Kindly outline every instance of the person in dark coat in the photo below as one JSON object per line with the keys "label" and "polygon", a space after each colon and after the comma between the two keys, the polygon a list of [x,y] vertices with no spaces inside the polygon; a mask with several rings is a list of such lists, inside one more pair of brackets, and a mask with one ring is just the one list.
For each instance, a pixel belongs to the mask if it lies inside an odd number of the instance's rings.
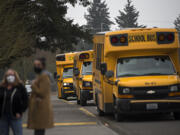
{"label": "person in dark coat", "polygon": [[21,81],[17,72],[11,69],[9,69],[5,74],[2,82],[0,85],[0,134],[3,135],[9,135],[9,128],[11,127],[14,134],[15,135],[21,135],[23,134],[22,121],[22,116],[23,114],[26,110],[28,106],[28,95],[26,89]]}

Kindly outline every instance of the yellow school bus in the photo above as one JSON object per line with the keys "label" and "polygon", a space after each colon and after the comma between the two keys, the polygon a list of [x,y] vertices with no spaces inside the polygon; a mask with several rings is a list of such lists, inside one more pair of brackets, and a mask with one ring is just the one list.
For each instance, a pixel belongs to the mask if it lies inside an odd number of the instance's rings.
{"label": "yellow school bus", "polygon": [[74,57],[75,53],[68,53],[64,54],[60,54],[56,56],[56,64],[57,72],[58,88],[58,98],[66,99],[70,96],[75,96],[76,94],[74,89],[73,88],[73,69]]}
{"label": "yellow school bus", "polygon": [[93,99],[92,82],[92,67],[93,55],[93,51],[91,50],[89,51],[85,51],[77,53],[74,58],[74,76],[73,74],[74,83],[73,81],[74,88],[76,91],[77,100],[77,104],[84,106],[86,105],[88,100],[92,100]]}
{"label": "yellow school bus", "polygon": [[118,31],[111,32],[99,33],[94,36],[94,54],[93,73],[94,71],[93,81],[94,97],[96,102],[99,115],[102,115],[106,113],[114,113],[115,118],[118,122],[124,119],[124,115],[135,113],[148,113],[167,112],[165,113],[173,112],[176,119],[180,119],[180,78],[179,80],[180,71],[178,54],[179,44],[178,37],[178,33],[175,29],[145,28],[143,29],[126,29]]}

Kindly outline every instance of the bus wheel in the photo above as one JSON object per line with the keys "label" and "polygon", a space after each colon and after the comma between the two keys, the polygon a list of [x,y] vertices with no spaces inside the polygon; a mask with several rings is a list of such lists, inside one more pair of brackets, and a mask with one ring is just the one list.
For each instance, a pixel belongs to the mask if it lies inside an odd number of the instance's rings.
{"label": "bus wheel", "polygon": [[87,105],[87,101],[82,99],[83,98],[80,98],[80,102],[81,106],[86,106]]}
{"label": "bus wheel", "polygon": [[104,116],[104,113],[99,107],[98,97],[96,97],[96,102],[98,115],[100,116]]}
{"label": "bus wheel", "polygon": [[81,89],[80,92],[80,105],[82,106],[86,106],[87,104],[87,100],[83,98],[82,91]]}
{"label": "bus wheel", "polygon": [[67,96],[65,96],[65,95],[62,89],[61,91],[62,99],[67,100]]}
{"label": "bus wheel", "polygon": [[77,95],[77,103],[79,106],[80,102],[79,97]]}
{"label": "bus wheel", "polygon": [[64,98],[62,99],[67,100],[67,97],[65,96],[62,97]]}
{"label": "bus wheel", "polygon": [[104,112],[100,109],[98,105],[97,106],[97,111],[99,116],[104,116]]}
{"label": "bus wheel", "polygon": [[114,100],[114,106],[113,104],[114,110],[114,117],[117,122],[123,121],[124,117],[123,118],[123,114],[119,113],[118,110],[118,104],[117,106],[118,102],[117,104],[115,97]]}
{"label": "bus wheel", "polygon": [[174,112],[174,116],[175,120],[180,120],[180,113]]}
{"label": "bus wheel", "polygon": [[118,113],[114,113],[115,120],[118,122],[123,121],[123,119],[124,121],[123,114]]}
{"label": "bus wheel", "polygon": [[79,105],[80,104],[80,100],[77,99],[77,104]]}

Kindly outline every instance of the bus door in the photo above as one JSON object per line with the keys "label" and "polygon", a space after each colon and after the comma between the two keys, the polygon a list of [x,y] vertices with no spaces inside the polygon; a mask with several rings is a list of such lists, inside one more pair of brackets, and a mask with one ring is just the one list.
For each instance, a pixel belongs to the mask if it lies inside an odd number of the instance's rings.
{"label": "bus door", "polygon": [[58,69],[58,76],[59,74],[58,83],[58,89],[59,93],[58,91],[59,97],[60,99],[62,96],[61,89],[62,91],[63,81],[63,66],[61,64]]}
{"label": "bus door", "polygon": [[103,44],[97,44],[99,45],[95,45],[95,50],[96,48],[95,53],[96,53],[95,56],[95,64],[94,62],[95,67],[93,68],[95,68],[94,77],[93,76],[95,84],[94,83],[95,98],[96,102],[100,109],[103,110],[104,106],[103,99],[104,101],[103,91],[102,86],[103,88],[103,76],[101,75],[100,66],[102,62],[103,54]]}

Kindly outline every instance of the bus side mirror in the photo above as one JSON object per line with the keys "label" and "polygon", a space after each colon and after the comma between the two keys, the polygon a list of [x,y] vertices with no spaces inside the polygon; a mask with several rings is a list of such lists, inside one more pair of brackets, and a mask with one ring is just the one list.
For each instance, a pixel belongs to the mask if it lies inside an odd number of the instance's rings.
{"label": "bus side mirror", "polygon": [[79,76],[80,72],[78,68],[74,68],[74,74],[75,76]]}
{"label": "bus side mirror", "polygon": [[107,71],[107,64],[105,63],[101,63],[100,68],[102,76],[103,75],[105,75]]}
{"label": "bus side mirror", "polygon": [[114,76],[114,72],[112,71],[107,71],[105,74],[106,78],[109,79],[113,77]]}

